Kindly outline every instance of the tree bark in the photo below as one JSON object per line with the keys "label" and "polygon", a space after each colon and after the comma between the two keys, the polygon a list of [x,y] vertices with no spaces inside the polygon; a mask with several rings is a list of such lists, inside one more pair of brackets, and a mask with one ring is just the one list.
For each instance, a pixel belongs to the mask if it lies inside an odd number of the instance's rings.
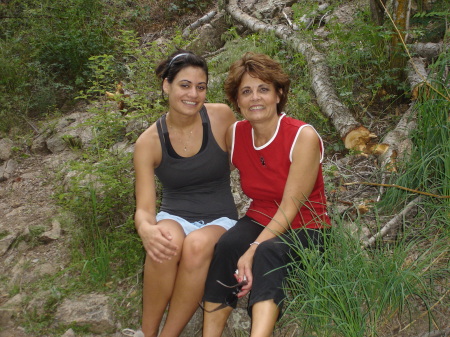
{"label": "tree bark", "polygon": [[215,11],[211,11],[202,17],[191,24],[183,30],[182,36],[183,38],[187,38],[192,30],[196,29],[197,28],[206,23],[208,23],[213,19],[217,12]]}
{"label": "tree bark", "polygon": [[450,48],[449,44],[444,45],[443,41],[436,43],[429,42],[427,43],[420,43],[420,42],[413,44],[409,46],[411,51],[418,56],[424,58],[430,63],[434,62],[442,51],[447,49]]}
{"label": "tree bark", "polygon": [[416,128],[416,112],[414,100],[417,98],[419,88],[426,82],[427,77],[427,73],[424,62],[421,58],[413,58],[408,61],[408,78],[411,89],[412,102],[408,110],[404,114],[394,129],[389,132],[384,138],[382,144],[386,146],[385,150],[378,158],[378,160],[380,167],[386,168],[391,171],[396,171],[396,163],[398,159],[402,159],[411,151],[412,143],[409,137],[411,131]]}
{"label": "tree bark", "polygon": [[324,55],[318,51],[312,44],[303,41],[297,37],[289,27],[281,25],[276,26],[267,24],[259,20],[254,18],[240,10],[236,0],[229,0],[226,6],[226,10],[231,16],[235,20],[254,32],[272,32],[279,38],[283,40],[293,49],[305,56],[310,74],[311,78],[312,87],[316,95],[317,101],[322,113],[330,119],[342,139],[347,149],[354,149],[365,152],[368,144],[377,136],[372,133],[354,118],[347,107],[340,101],[330,80],[330,71],[326,64]]}
{"label": "tree bark", "polygon": [[420,87],[426,84],[427,79],[428,75],[425,64],[421,58],[415,57],[408,60],[408,70],[407,77],[411,88],[411,92],[412,100],[416,100],[418,96],[418,92]]}
{"label": "tree bark", "polygon": [[384,8],[386,4],[386,0],[370,0],[370,8],[372,21],[376,24],[380,26],[383,25],[384,21]]}
{"label": "tree bark", "polygon": [[[397,29],[393,32],[392,37],[390,48],[390,69],[395,70],[394,75],[397,79],[397,80],[402,81],[404,78],[404,72],[403,70],[407,62],[407,58],[403,54],[403,42],[405,41],[405,37],[407,28],[408,16],[409,0],[394,0],[394,6],[393,21]],[[391,90],[396,91],[396,88],[392,87]]]}

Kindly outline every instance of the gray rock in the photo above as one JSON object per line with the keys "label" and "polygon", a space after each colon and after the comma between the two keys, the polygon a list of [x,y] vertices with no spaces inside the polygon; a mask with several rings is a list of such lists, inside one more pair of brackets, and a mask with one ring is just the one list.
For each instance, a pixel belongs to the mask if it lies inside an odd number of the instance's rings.
{"label": "gray rock", "polygon": [[68,144],[63,140],[63,134],[61,133],[57,133],[59,134],[54,135],[46,140],[46,147],[48,148],[51,153],[58,153],[63,151],[68,148]]}
{"label": "gray rock", "polygon": [[47,126],[53,129],[52,135],[46,140],[46,146],[51,153],[59,153],[67,149],[72,148],[83,147],[89,144],[93,138],[93,134],[90,126],[85,124],[87,120],[93,116],[89,113],[81,113],[75,112],[57,121],[56,125]]}
{"label": "gray rock", "polygon": [[122,141],[124,142],[120,142],[113,145],[110,149],[111,152],[116,155],[120,155],[128,153],[133,153],[134,151],[134,144],[131,144],[127,141]]}
{"label": "gray rock", "polygon": [[17,239],[18,235],[18,233],[14,233],[14,234],[7,235],[7,236],[1,239],[0,240],[0,256],[4,255],[8,250],[13,242]]}
{"label": "gray rock", "polygon": [[71,329],[67,330],[61,337],[74,337],[76,336],[74,331]]}
{"label": "gray rock", "polygon": [[39,135],[38,137],[33,140],[31,147],[31,151],[36,154],[47,154],[49,153],[49,149],[47,148],[46,137],[43,135]]}
{"label": "gray rock", "polygon": [[39,240],[44,243],[47,244],[51,242],[59,239],[61,235],[61,226],[59,222],[59,221],[54,219],[52,222],[52,229],[43,233],[39,236]]}
{"label": "gray rock", "polygon": [[2,305],[0,307],[0,326],[3,327],[11,326],[12,324],[12,318],[20,314],[21,310],[21,305],[23,300],[23,296],[21,294],[17,294]]}
{"label": "gray rock", "polygon": [[16,171],[18,167],[18,163],[13,159],[9,159],[1,166],[0,167],[0,182],[5,180],[11,178]]}
{"label": "gray rock", "polygon": [[138,138],[138,136],[150,126],[150,123],[144,118],[134,118],[129,120],[126,126],[126,134],[128,139],[130,140],[134,140]]}
{"label": "gray rock", "polygon": [[13,143],[12,140],[11,140],[7,138],[2,138],[4,139],[0,139],[0,160],[3,161],[9,160],[12,154]]}
{"label": "gray rock", "polygon": [[51,291],[44,291],[42,292],[37,292],[33,294],[33,297],[27,305],[26,307],[26,311],[35,315],[41,316],[45,314],[47,311],[46,305],[51,297],[52,295]]}
{"label": "gray rock", "polygon": [[68,325],[74,323],[79,326],[86,326],[91,332],[100,334],[101,333],[111,332],[115,330],[114,318],[112,309],[108,302],[109,302],[109,298],[104,295],[94,293],[80,296],[76,299],[66,299],[57,309],[55,316],[55,321],[57,324]]}

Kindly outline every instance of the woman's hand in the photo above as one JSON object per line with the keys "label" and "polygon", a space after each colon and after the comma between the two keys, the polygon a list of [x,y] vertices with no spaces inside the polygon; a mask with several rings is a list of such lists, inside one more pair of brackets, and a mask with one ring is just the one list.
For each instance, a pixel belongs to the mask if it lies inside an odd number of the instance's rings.
{"label": "woman's hand", "polygon": [[244,281],[244,277],[247,281],[247,285],[241,287],[241,291],[236,295],[240,298],[248,294],[252,288],[252,284],[253,278],[252,271],[253,257],[257,246],[253,245],[243,254],[239,260],[237,265],[238,269],[238,273],[235,276],[238,282]]}
{"label": "woman's hand", "polygon": [[145,249],[150,258],[159,263],[161,263],[165,260],[169,260],[178,253],[178,246],[172,243],[172,236],[170,232],[165,228],[161,226],[156,225],[152,225],[148,223],[143,223],[139,228],[138,232],[141,239],[143,243]]}

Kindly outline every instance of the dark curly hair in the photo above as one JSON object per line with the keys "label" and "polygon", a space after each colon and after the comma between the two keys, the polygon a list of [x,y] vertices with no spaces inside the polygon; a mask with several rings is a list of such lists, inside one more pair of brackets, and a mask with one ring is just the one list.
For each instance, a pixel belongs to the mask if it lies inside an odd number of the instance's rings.
{"label": "dark curly hair", "polygon": [[180,49],[170,55],[167,59],[160,62],[156,68],[155,71],[156,76],[161,79],[161,90],[162,88],[162,84],[165,78],[170,83],[172,83],[177,74],[183,69],[190,66],[195,67],[201,68],[205,72],[207,81],[208,83],[208,68],[206,60],[202,57],[197,55],[190,51]]}

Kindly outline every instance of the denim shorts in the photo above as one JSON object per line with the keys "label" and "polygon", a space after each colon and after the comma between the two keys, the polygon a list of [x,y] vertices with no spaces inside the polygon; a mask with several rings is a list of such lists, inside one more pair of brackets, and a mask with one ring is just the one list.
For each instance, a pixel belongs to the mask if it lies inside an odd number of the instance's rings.
{"label": "denim shorts", "polygon": [[215,225],[223,227],[225,230],[229,230],[231,228],[235,225],[237,221],[226,217],[222,217],[214,220],[210,222],[206,223],[203,220],[194,222],[190,222],[182,218],[168,213],[163,211],[161,211],[156,215],[156,219],[158,222],[162,220],[169,219],[173,220],[179,223],[183,229],[186,236],[193,231],[210,225]]}

